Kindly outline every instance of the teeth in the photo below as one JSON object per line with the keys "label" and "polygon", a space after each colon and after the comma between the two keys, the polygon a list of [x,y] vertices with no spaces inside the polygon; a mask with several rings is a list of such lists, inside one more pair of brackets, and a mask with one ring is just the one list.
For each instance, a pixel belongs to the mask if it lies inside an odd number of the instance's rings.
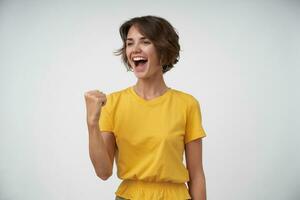
{"label": "teeth", "polygon": [[134,61],[147,60],[145,58],[141,57],[134,57],[133,60]]}

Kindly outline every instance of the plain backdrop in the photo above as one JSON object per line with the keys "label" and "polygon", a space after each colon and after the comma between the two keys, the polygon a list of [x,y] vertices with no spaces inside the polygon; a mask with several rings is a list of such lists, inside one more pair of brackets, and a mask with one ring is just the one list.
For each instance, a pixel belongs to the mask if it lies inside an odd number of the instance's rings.
{"label": "plain backdrop", "polygon": [[97,177],[89,159],[84,92],[95,89],[108,93],[122,89],[137,82],[133,72],[127,72],[119,57],[114,56],[113,52],[121,46],[118,28],[124,21],[136,16],[155,15],[163,17],[170,21],[178,32],[182,49],[179,63],[163,76],[168,86],[191,94],[197,98],[200,103],[204,128],[208,136],[203,141],[203,159],[207,183],[207,195],[209,200],[299,200],[300,196],[299,119],[300,16],[300,1],[264,1],[162,1],[74,1],[62,0],[42,1],[34,0],[19,1],[0,0],[0,84],[1,89],[0,104],[1,113],[0,142],[0,200],[49,200],[114,199],[116,190],[121,181],[116,175],[116,167],[112,177],[105,182]]}

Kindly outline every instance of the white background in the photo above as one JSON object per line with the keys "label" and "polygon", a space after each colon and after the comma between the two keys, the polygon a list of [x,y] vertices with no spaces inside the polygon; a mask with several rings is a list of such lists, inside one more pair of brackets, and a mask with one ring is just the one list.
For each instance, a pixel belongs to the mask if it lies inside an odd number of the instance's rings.
{"label": "white background", "polygon": [[1,100],[0,155],[0,200],[49,200],[114,199],[114,193],[120,182],[115,173],[106,181],[97,178],[89,158],[84,96],[85,91],[96,89],[109,93],[134,84],[136,80],[133,72],[127,72],[119,58],[112,53],[122,45],[117,28],[126,20],[132,17],[151,14],[163,17],[170,21],[178,31],[182,49],[180,61],[171,71],[165,74],[165,79],[168,86],[191,94],[199,100],[202,112],[203,124],[207,134],[203,146],[204,164],[207,182],[208,200],[300,200],[300,162],[298,152],[300,142],[299,133],[299,109],[300,5],[300,1],[170,1],[165,3],[161,1],[59,1],[9,1],[1,0],[0,5],[0,73]]}

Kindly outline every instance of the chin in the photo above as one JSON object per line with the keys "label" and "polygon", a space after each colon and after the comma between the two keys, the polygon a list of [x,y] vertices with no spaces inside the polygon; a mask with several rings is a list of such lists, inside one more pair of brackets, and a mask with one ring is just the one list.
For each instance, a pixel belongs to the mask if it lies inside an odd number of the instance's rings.
{"label": "chin", "polygon": [[148,78],[148,67],[143,71],[134,71],[136,70],[133,71],[136,77],[139,78]]}
{"label": "chin", "polygon": [[134,72],[134,73],[136,77],[136,78],[140,79],[144,79],[148,78],[147,74],[144,72]]}

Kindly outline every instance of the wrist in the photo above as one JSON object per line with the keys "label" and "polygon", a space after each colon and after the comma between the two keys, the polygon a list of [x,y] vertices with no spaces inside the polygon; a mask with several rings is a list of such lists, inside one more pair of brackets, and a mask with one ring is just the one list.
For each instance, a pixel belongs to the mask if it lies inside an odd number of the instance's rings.
{"label": "wrist", "polygon": [[87,122],[88,128],[92,129],[99,128],[99,126],[98,122],[93,121],[89,121]]}

